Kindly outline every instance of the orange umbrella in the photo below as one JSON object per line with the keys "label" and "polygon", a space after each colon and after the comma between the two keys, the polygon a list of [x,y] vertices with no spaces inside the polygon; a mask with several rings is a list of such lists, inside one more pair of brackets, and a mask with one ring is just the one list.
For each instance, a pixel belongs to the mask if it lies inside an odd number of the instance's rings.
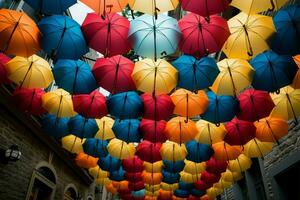
{"label": "orange umbrella", "polygon": [[172,197],[173,192],[172,191],[168,191],[164,190],[160,189],[162,190],[159,190],[159,197],[163,199],[171,199]]}
{"label": "orange umbrella", "polygon": [[196,125],[194,121],[188,119],[188,121],[186,121],[184,117],[175,117],[168,121],[165,129],[165,133],[168,139],[179,144],[187,142],[193,139],[194,139],[198,132],[197,126]]}
{"label": "orange umbrella", "polygon": [[0,51],[8,55],[11,54],[26,57],[28,57],[40,51],[40,44],[41,34],[35,22],[28,16],[23,12],[5,9],[1,9],[0,12]]}
{"label": "orange umbrella", "polygon": [[129,182],[125,180],[126,181],[119,181],[121,182],[113,181],[112,183],[114,187],[118,190],[125,190],[129,189],[128,186],[129,186]]}
{"label": "orange umbrella", "polygon": [[106,186],[106,190],[114,195],[118,193],[117,189],[116,189],[112,183],[111,183],[107,185]]}
{"label": "orange umbrella", "polygon": [[95,158],[82,152],[81,152],[76,156],[75,161],[75,163],[80,167],[85,168],[87,169],[92,168],[97,166],[97,161],[98,163],[99,158]]}
{"label": "orange umbrella", "polygon": [[212,145],[212,147],[214,151],[214,158],[218,160],[227,161],[236,159],[242,152],[242,147],[240,146],[232,146],[223,141],[221,142],[219,142]]}
{"label": "orange umbrella", "polygon": [[144,170],[142,174],[143,180],[143,182],[147,184],[154,185],[160,184],[162,180],[163,177],[161,173],[149,173],[145,171]]}
{"label": "orange umbrella", "polygon": [[295,89],[300,89],[300,70],[299,68],[293,80],[293,83],[290,85]]}
{"label": "orange umbrella", "polygon": [[196,135],[195,140],[201,143],[212,145],[214,143],[220,142],[224,139],[226,132],[225,126],[222,124],[221,123],[218,127],[216,124],[203,120],[199,120],[196,124],[198,130],[198,134]]}
{"label": "orange umbrella", "polygon": [[99,15],[106,16],[106,14],[113,12],[119,12],[123,10],[128,3],[128,0],[81,0],[81,1],[92,9]]}

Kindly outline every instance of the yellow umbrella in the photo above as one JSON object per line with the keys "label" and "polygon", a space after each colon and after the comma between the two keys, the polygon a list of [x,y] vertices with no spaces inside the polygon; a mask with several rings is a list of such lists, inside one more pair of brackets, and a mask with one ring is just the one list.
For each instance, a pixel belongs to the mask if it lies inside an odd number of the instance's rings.
{"label": "yellow umbrella", "polygon": [[95,138],[105,140],[107,140],[115,138],[114,131],[113,133],[112,127],[114,123],[114,120],[112,118],[108,117],[105,116],[100,119],[96,119],[96,123],[97,123],[99,129],[95,136]]}
{"label": "yellow umbrella", "polygon": [[191,174],[183,171],[181,172],[180,173],[180,181],[182,181],[188,183],[193,183],[199,180],[200,180],[201,176],[201,174]]}
{"label": "yellow umbrella", "polygon": [[218,182],[213,184],[213,187],[221,189],[225,190],[223,189],[230,188],[233,184],[233,182],[227,182],[225,181],[221,178]]}
{"label": "yellow umbrella", "polygon": [[125,159],[133,157],[135,154],[135,149],[134,144],[130,143],[127,143],[123,141],[116,138],[113,138],[109,143],[107,147],[110,155],[119,159]]}
{"label": "yellow umbrella", "polygon": [[129,0],[129,5],[132,10],[135,10],[152,15],[157,14],[162,12],[166,12],[172,10],[174,10],[177,6],[179,2],[179,0]]}
{"label": "yellow umbrella", "polygon": [[243,153],[247,156],[251,158],[264,157],[267,153],[271,152],[273,147],[273,143],[271,142],[262,142],[256,138],[255,138],[251,140],[245,145],[244,146],[244,151]]}
{"label": "yellow umbrella", "polygon": [[170,93],[175,87],[177,83],[178,72],[177,71],[171,64],[164,60],[160,59],[159,59],[155,62],[154,60],[150,59],[143,59],[145,60],[138,61],[135,65],[134,70],[132,74],[132,77],[138,90],[145,92],[159,94],[166,93]]}
{"label": "yellow umbrella", "polygon": [[264,51],[269,49],[268,40],[272,37],[275,32],[275,28],[271,17],[255,14],[249,16],[246,14],[241,12],[241,13],[230,19],[228,22],[231,34],[226,42],[223,47],[223,51],[228,58],[239,58],[248,60],[260,53]]}
{"label": "yellow umbrella", "polygon": [[211,145],[215,143],[220,142],[224,139],[226,132],[225,126],[222,124],[219,125],[221,126],[217,126],[216,124],[203,120],[199,120],[196,124],[198,131],[198,133],[194,139],[200,143],[206,144],[210,144]]}
{"label": "yellow umbrella", "polygon": [[72,153],[76,153],[77,154],[84,151],[82,146],[85,141],[85,139],[82,139],[73,135],[69,135],[67,136],[66,136],[61,139],[62,143],[62,147],[68,151]]}
{"label": "yellow umbrella", "polygon": [[254,74],[255,71],[247,61],[242,59],[224,59],[216,64],[218,65],[220,72],[211,87],[211,88],[213,92],[219,95],[231,95],[235,96],[251,84]]}
{"label": "yellow umbrella", "polygon": [[234,160],[230,160],[228,164],[228,169],[233,172],[242,172],[247,170],[251,167],[252,163],[252,160],[244,154],[241,154],[238,158]]}
{"label": "yellow umbrella", "polygon": [[298,123],[297,117],[300,115],[300,89],[294,89],[290,86],[286,86],[286,87],[280,89],[280,93],[278,94],[271,94],[271,96],[275,104],[275,106],[270,115],[271,117],[275,117],[282,118],[287,120],[291,119],[295,119],[295,122]]}
{"label": "yellow umbrella", "polygon": [[161,171],[163,166],[163,162],[161,161],[160,161],[153,163],[145,162],[143,163],[144,169],[146,172],[153,173],[151,172],[156,173],[162,172]]}
{"label": "yellow umbrella", "polygon": [[71,95],[69,93],[62,89],[58,89],[48,92],[42,96],[42,106],[50,113],[58,117],[70,117],[75,115],[76,113],[73,108],[73,103]]}
{"label": "yellow umbrella", "polygon": [[223,193],[224,190],[216,187],[212,187],[206,190],[207,195],[214,198]]}
{"label": "yellow umbrella", "polygon": [[235,7],[248,14],[252,14],[259,13],[265,11],[271,11],[278,10],[289,1],[287,0],[245,0],[232,0],[231,5]]}
{"label": "yellow umbrella", "polygon": [[204,172],[206,168],[206,163],[204,162],[198,163],[191,161],[187,160],[183,161],[185,162],[185,166],[183,170],[185,172],[192,174],[198,174]]}
{"label": "yellow umbrella", "polygon": [[160,189],[160,184],[152,185],[148,184],[145,184],[145,189],[149,191],[154,191],[152,192],[157,191]]}
{"label": "yellow umbrella", "polygon": [[96,184],[99,185],[103,186],[106,185],[110,184],[112,181],[108,178],[99,178],[97,179],[96,180]]}
{"label": "yellow umbrella", "polygon": [[174,142],[168,141],[164,143],[163,144],[160,151],[161,156],[163,160],[176,161],[184,160],[187,154],[187,151],[184,144],[180,145]]}
{"label": "yellow umbrella", "polygon": [[178,183],[170,184],[169,184],[162,182],[161,185],[161,189],[168,191],[173,191],[179,188],[179,184]]}
{"label": "yellow umbrella", "polygon": [[242,178],[242,174],[240,172],[236,172],[230,171],[228,168],[226,171],[221,174],[221,178],[226,182],[234,182],[241,179]]}
{"label": "yellow umbrella", "polygon": [[94,167],[89,169],[89,174],[96,179],[101,178],[108,178],[109,174],[109,172],[103,170],[98,166]]}
{"label": "yellow umbrella", "polygon": [[158,197],[159,195],[159,191],[155,191],[155,192],[145,190],[145,196]]}
{"label": "yellow umbrella", "polygon": [[8,78],[15,83],[21,87],[30,88],[45,88],[49,86],[52,82],[53,81],[53,77],[50,66],[49,65],[47,61],[36,55],[33,55],[27,58],[17,56],[12,59],[5,65],[5,69],[7,73]]}

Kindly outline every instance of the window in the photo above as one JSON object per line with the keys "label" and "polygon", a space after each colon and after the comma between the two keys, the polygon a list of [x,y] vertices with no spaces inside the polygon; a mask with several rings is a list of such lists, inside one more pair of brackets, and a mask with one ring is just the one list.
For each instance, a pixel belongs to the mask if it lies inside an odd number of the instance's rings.
{"label": "window", "polygon": [[64,200],[75,200],[77,197],[77,191],[75,187],[76,186],[71,185],[67,187],[65,192],[64,195]]}

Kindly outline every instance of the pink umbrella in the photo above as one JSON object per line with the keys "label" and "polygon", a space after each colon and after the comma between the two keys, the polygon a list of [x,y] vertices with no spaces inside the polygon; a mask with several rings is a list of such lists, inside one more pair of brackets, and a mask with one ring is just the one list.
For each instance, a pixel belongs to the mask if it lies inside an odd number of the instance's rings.
{"label": "pink umbrella", "polygon": [[12,82],[7,78],[7,76],[6,71],[4,67],[5,64],[10,61],[10,58],[8,57],[4,54],[0,53],[0,84],[8,84]]}

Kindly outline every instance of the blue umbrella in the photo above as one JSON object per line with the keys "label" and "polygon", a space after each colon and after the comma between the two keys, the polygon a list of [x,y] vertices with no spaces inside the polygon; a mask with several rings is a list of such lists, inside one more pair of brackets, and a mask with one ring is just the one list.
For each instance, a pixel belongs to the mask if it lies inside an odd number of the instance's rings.
{"label": "blue umbrella", "polygon": [[105,157],[100,157],[99,161],[98,162],[98,166],[99,164],[100,168],[106,171],[112,172],[115,171],[119,170],[119,169],[121,166],[121,160],[118,159],[113,157],[109,154]]}
{"label": "blue umbrella", "polygon": [[194,188],[190,190],[190,192],[193,196],[198,197],[204,196],[206,193],[207,192],[202,190],[198,190]]}
{"label": "blue umbrella", "polygon": [[195,57],[187,55],[183,55],[173,62],[173,66],[177,69],[179,74],[178,81],[178,87],[184,88],[191,91],[198,91],[198,90],[206,88],[212,85],[214,81],[220,72],[217,65],[215,61],[215,59],[208,57],[204,57],[198,60]]}
{"label": "blue umbrella", "polygon": [[280,54],[293,55],[295,55],[300,53],[300,6],[298,5],[293,5],[288,7],[287,7],[278,11],[277,13],[273,18],[273,22],[275,26],[277,32],[273,41],[272,48],[275,51]]}
{"label": "blue umbrella", "polygon": [[188,153],[186,157],[186,159],[194,162],[198,163],[209,160],[214,153],[214,152],[210,145],[206,144],[202,144],[197,142],[198,141],[193,140],[186,143],[186,148]]}
{"label": "blue umbrella", "polygon": [[259,90],[263,90],[271,92],[279,91],[280,88],[285,86],[291,84],[297,72],[298,68],[292,57],[288,55],[279,55],[272,51],[266,51],[258,55],[253,59],[252,59],[250,63],[253,67],[255,69],[255,73],[252,84],[255,89]]}
{"label": "blue umbrella", "polygon": [[187,190],[177,189],[174,191],[174,195],[181,198],[187,198],[190,194],[191,193]]}
{"label": "blue umbrella", "polygon": [[131,91],[129,92],[125,92],[112,95],[110,95],[107,99],[107,103],[108,109],[110,114],[118,118],[123,119],[133,119],[138,118],[141,114],[143,108],[143,104],[141,99],[139,95],[135,92]]}
{"label": "blue umbrella", "polygon": [[175,173],[181,172],[183,169],[185,165],[184,161],[173,161],[163,160],[164,170],[168,172]]}
{"label": "blue umbrella", "polygon": [[106,140],[102,140],[94,138],[90,138],[86,139],[83,145],[83,148],[85,153],[94,157],[103,157],[107,156],[108,152],[107,148],[108,142]]}
{"label": "blue umbrella", "polygon": [[40,30],[43,36],[42,39],[42,46],[43,50],[56,59],[74,59],[74,60],[78,59],[82,56],[88,52],[88,48],[79,24],[75,21],[67,16],[58,15],[54,15],[49,17],[43,18],[38,24]]}
{"label": "blue umbrella", "polygon": [[194,183],[188,183],[181,181],[179,183],[179,189],[185,190],[189,190],[193,189],[194,185]]}
{"label": "blue umbrella", "polygon": [[229,121],[234,118],[234,116],[238,113],[239,105],[237,99],[232,96],[218,96],[212,92],[207,92],[207,96],[209,99],[209,104],[207,108],[205,113],[201,115],[202,119],[203,119],[210,122],[215,123],[218,125],[220,123]]}
{"label": "blue umbrella", "polygon": [[178,182],[180,178],[180,174],[178,173],[171,173],[164,170],[162,170],[163,179],[162,181],[166,183],[171,184],[178,183]]}
{"label": "blue umbrella", "polygon": [[141,197],[145,196],[145,189],[141,189],[143,190],[133,191],[131,193],[134,198],[135,197]]}
{"label": "blue umbrella", "polygon": [[69,60],[63,59],[57,61],[53,69],[52,70],[55,80],[55,82],[59,87],[64,89],[72,94],[87,94],[98,88],[98,86],[94,77],[88,64],[80,60],[74,61],[76,60]]}
{"label": "blue umbrella", "polygon": [[42,128],[45,133],[56,138],[61,138],[70,134],[69,128],[68,126],[69,118],[58,118],[54,115],[48,114],[42,117]]}
{"label": "blue umbrella", "polygon": [[140,142],[141,138],[141,136],[139,132],[139,128],[140,122],[138,119],[130,119],[120,120],[116,119],[113,125],[112,129],[118,139],[125,141],[128,143],[135,142]]}
{"label": "blue umbrella", "polygon": [[54,14],[62,14],[71,6],[77,3],[77,0],[23,0],[28,4],[32,7],[32,8],[40,13],[51,15]]}
{"label": "blue umbrella", "polygon": [[114,181],[121,181],[125,180],[125,172],[122,167],[122,165],[118,170],[114,171],[111,171],[109,176],[109,180],[110,179]]}
{"label": "blue umbrella", "polygon": [[71,117],[69,122],[68,125],[69,125],[70,133],[80,138],[93,138],[99,129],[95,120],[96,119],[89,118],[85,118],[80,115],[75,115],[77,116]]}

